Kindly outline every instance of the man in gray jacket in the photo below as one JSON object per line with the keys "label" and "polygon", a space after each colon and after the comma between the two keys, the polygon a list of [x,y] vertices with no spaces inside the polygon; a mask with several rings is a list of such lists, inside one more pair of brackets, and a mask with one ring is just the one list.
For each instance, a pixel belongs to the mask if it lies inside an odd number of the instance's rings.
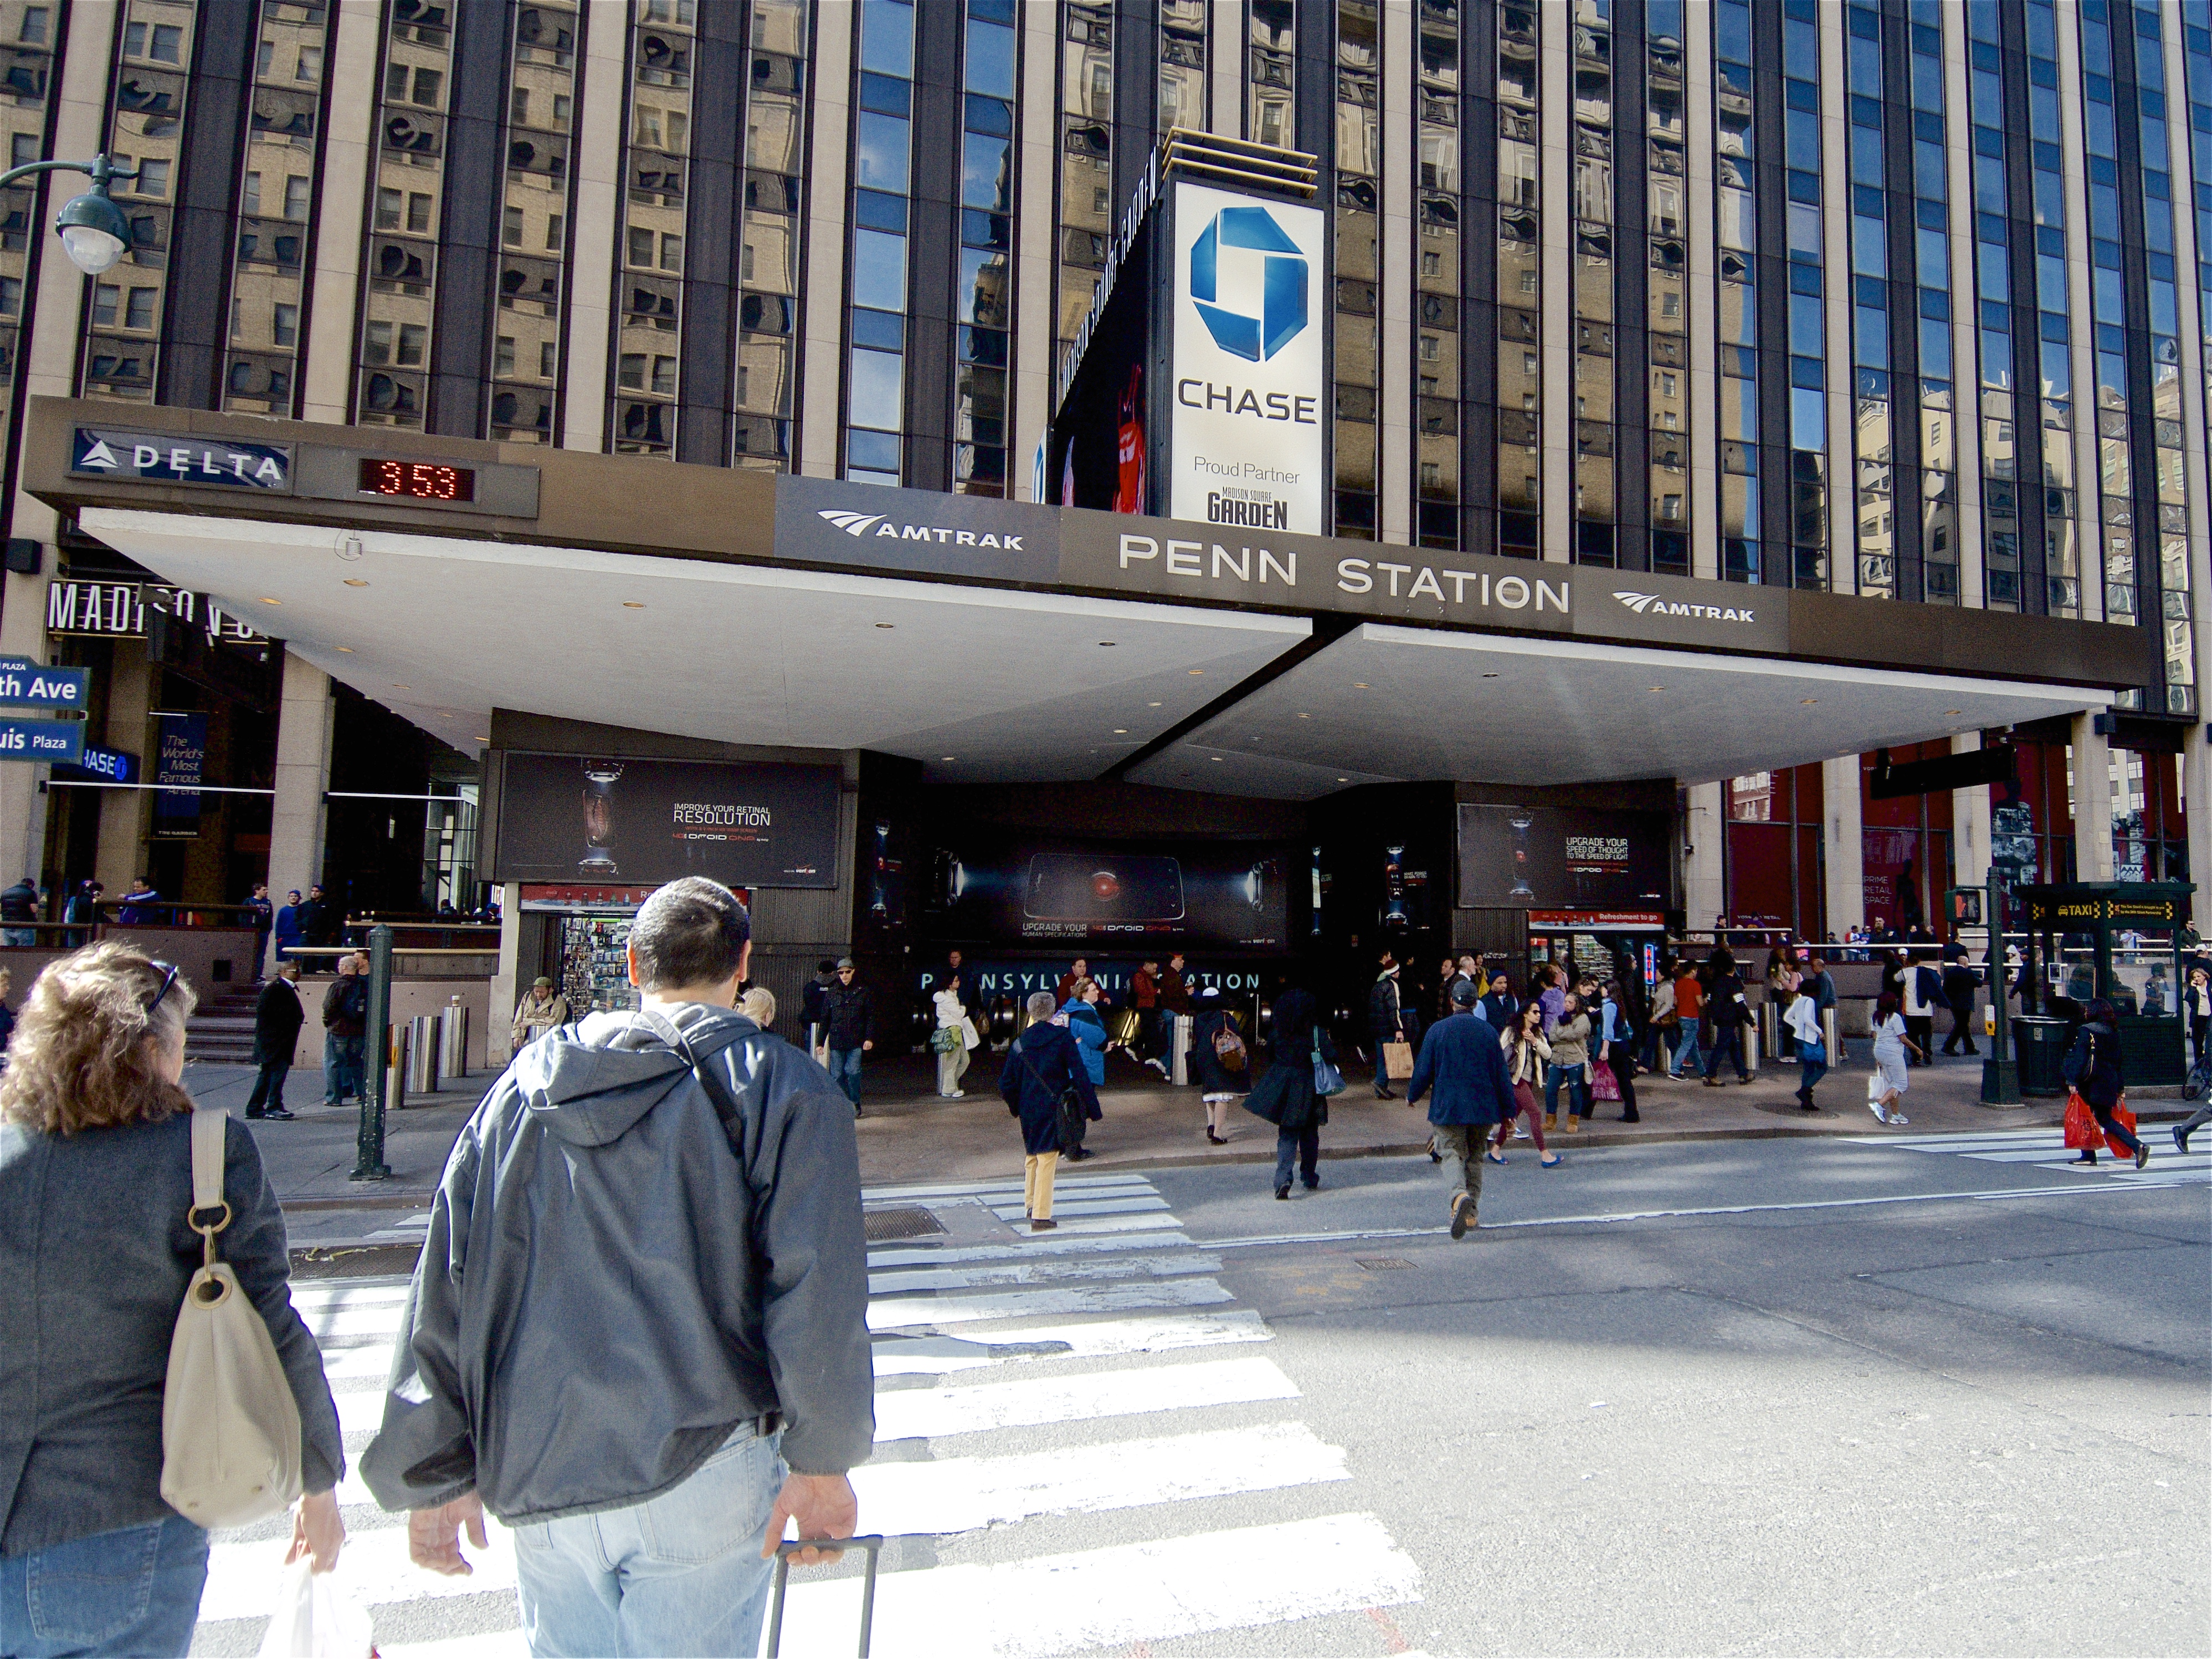
{"label": "man in gray jacket", "polygon": [[662,887],[640,908],[627,948],[642,1009],[593,1016],[526,1047],[477,1110],[450,1154],[412,1285],[379,1434],[362,1456],[362,1474],[384,1508],[409,1510],[412,1559],[436,1572],[467,1574],[459,1528],[482,1547],[485,1510],[514,1528],[521,1620],[533,1655],[756,1653],[775,1547],[790,1520],[802,1540],[851,1537],[858,1509],[846,1472],[870,1453],[873,1435],[865,1254],[852,1109],[819,1066],[732,1010],[749,960],[749,917],[727,888],[690,877]]}

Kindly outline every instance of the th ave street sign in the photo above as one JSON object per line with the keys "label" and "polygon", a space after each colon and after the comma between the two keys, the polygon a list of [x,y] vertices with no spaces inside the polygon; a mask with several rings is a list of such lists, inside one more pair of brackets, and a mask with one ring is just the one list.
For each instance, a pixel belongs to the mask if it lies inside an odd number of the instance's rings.
{"label": "th ave street sign", "polygon": [[76,764],[82,753],[84,725],[82,721],[0,719],[0,761]]}
{"label": "th ave street sign", "polygon": [[0,659],[0,708],[59,708],[83,710],[87,708],[89,670],[46,667],[21,659]]}
{"label": "th ave street sign", "polygon": [[292,494],[292,448],[288,445],[220,441],[177,434],[80,426],[73,429],[70,470],[73,474],[286,494]]}

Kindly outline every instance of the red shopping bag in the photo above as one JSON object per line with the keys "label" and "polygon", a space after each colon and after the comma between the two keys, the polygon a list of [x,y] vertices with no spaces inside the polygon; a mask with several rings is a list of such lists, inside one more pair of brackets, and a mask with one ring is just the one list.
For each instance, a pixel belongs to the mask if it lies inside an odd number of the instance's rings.
{"label": "red shopping bag", "polygon": [[[2103,1151],[2107,1148],[2103,1133],[2089,1107],[2077,1091],[2070,1091],[2064,1117],[2064,1146],[2070,1150]],[[2116,1121],[2121,1114],[2115,1112]]]}
{"label": "red shopping bag", "polygon": [[1606,1060],[1597,1060],[1591,1066],[1593,1099],[1598,1102],[1619,1102],[1622,1097],[1617,1076]]}

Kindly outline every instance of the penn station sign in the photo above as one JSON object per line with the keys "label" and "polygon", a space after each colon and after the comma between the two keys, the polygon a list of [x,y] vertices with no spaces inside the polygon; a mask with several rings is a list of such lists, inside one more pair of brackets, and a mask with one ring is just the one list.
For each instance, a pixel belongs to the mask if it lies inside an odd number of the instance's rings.
{"label": "penn station sign", "polygon": [[1346,612],[1382,620],[1590,636],[1692,649],[1785,654],[1790,647],[1789,593],[1783,590],[1552,562],[1285,534],[1253,535],[1201,524],[1062,508],[1058,541],[1061,583],[1161,599],[1307,612]]}

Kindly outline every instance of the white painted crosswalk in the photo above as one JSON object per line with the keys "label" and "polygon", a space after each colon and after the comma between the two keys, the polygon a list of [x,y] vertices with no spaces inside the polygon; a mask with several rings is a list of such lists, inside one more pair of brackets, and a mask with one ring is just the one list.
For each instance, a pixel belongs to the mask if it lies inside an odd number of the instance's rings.
{"label": "white painted crosswalk", "polygon": [[1957,1157],[1980,1162],[2019,1164],[2091,1176],[2122,1177],[2134,1183],[2212,1184],[2212,1132],[2198,1136],[2191,1152],[2182,1154],[2173,1145],[2167,1125],[2142,1124],[2138,1133],[2151,1154],[2148,1166],[2138,1172],[2131,1158],[2112,1152],[2100,1153],[2095,1165],[2077,1164],[2078,1152],[2065,1147],[2062,1128],[2048,1127],[1911,1136],[1875,1135],[1852,1138],[1855,1144]]}
{"label": "white painted crosswalk", "polygon": [[[887,1655],[1027,1656],[1132,1647],[1397,1606],[1420,1599],[1420,1573],[1378,1518],[1347,1501],[1348,1458],[1300,1419],[1298,1384],[1268,1352],[1273,1333],[1219,1280],[1220,1256],[1194,1244],[1146,1176],[1068,1175],[1059,1183],[1058,1232],[1036,1236],[1022,1229],[1019,1182],[953,1183],[869,1193],[870,1204],[956,1207],[965,1220],[938,1243],[901,1240],[870,1249],[870,1322],[877,1359],[878,1455],[854,1474],[862,1529],[890,1536],[878,1592],[875,1651]],[[515,1572],[510,1537],[498,1526],[470,1578],[440,1580],[410,1565],[400,1517],[382,1516],[351,1474],[339,1492],[352,1533],[343,1572],[377,1620],[386,1659],[514,1659],[525,1650],[510,1607]],[[390,1279],[299,1283],[294,1299],[323,1344],[350,1456],[374,1434],[406,1287]],[[196,1653],[252,1652],[283,1545],[259,1535],[216,1539]],[[846,1651],[858,1616],[855,1568],[794,1574],[783,1650],[796,1654]]]}

